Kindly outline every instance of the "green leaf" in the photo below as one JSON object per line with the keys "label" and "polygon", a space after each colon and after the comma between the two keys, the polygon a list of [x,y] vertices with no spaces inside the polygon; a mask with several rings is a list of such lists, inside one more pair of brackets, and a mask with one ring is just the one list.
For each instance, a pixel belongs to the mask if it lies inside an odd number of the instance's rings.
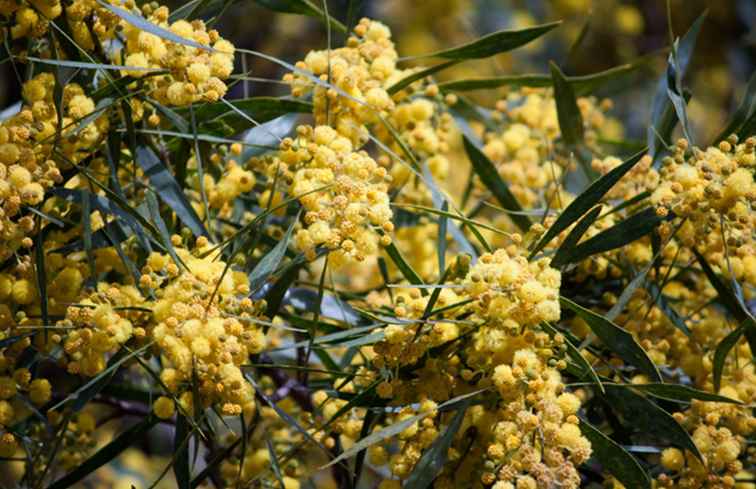
{"label": "green leaf", "polygon": [[714,143],[718,142],[725,139],[732,134],[737,134],[740,136],[748,136],[739,132],[747,125],[749,120],[753,119],[756,114],[756,73],[753,73],[747,85],[743,99],[733,115],[726,128],[715,138]]}
{"label": "green leaf", "polygon": [[127,350],[123,348],[115,355],[111,358],[106,369],[101,372],[91,379],[78,389],[50,408],[52,410],[57,409],[70,401],[73,401],[72,410],[75,412],[79,411],[106,386],[110,383],[120,366],[129,360],[147,351],[153,345],[150,343],[141,348],[130,353],[126,354]]}
{"label": "green leaf", "polygon": [[[415,285],[424,285],[424,281],[404,258],[399,250],[394,243],[392,243],[384,248],[387,254],[392,260],[402,274],[409,283]],[[422,295],[427,295],[427,291],[421,289]]]}
{"label": "green leaf", "polygon": [[65,60],[58,60],[37,58],[29,56],[25,58],[32,62],[64,67],[81,69],[110,70],[136,71],[153,72],[160,71],[162,70],[151,68],[118,65],[94,63]]}
{"label": "green leaf", "polygon": [[447,460],[448,452],[456,434],[459,430],[470,402],[469,398],[456,413],[443,434],[435,439],[431,446],[427,448],[403,485],[404,489],[425,489],[431,487],[433,482]]}
{"label": "green leaf", "polygon": [[101,0],[97,0],[99,5],[109,10],[114,14],[129,23],[143,31],[148,32],[165,40],[199,49],[204,51],[215,52],[211,46],[201,44],[193,40],[184,38],[167,29],[161,27],[153,23],[138,15],[133,14],[126,10]]}
{"label": "green leaf", "polygon": [[[604,392],[604,388],[600,378],[591,365],[569,338],[565,338],[565,343],[567,347],[567,353],[574,363],[582,368],[584,374],[597,385],[601,392]],[[548,333],[552,337],[559,332],[551,325],[545,322],[541,325]]]}
{"label": "green leaf", "polygon": [[522,208],[517,200],[501,177],[493,164],[483,152],[466,136],[463,136],[464,148],[472,164],[474,171],[480,178],[483,183],[493,194],[504,209],[515,212],[509,216],[514,222],[523,232],[527,232],[531,224],[530,218],[522,213]]}
{"label": "green leaf", "polygon": [[191,486],[191,472],[189,460],[189,456],[188,443],[184,442],[190,435],[189,423],[184,415],[179,412],[176,419],[176,425],[174,434],[173,447],[175,456],[175,460],[173,467],[178,489],[189,489]]}
{"label": "green leaf", "polygon": [[[366,449],[375,444],[387,439],[394,437],[409,427],[414,423],[420,421],[432,413],[432,411],[425,411],[388,426],[365,437],[354,443],[349,449],[345,450],[338,456],[319,469],[323,469],[331,466],[341,461],[352,457],[361,451]],[[455,406],[459,405],[470,398],[483,392],[479,390],[468,394],[462,395],[445,402],[438,406],[438,410],[444,409],[448,410]]]}
{"label": "green leaf", "polygon": [[549,75],[541,74],[523,74],[521,75],[512,75],[497,77],[465,79],[455,80],[439,83],[438,86],[442,91],[463,91],[486,90],[504,87],[510,87],[514,88],[521,87],[548,87],[552,86],[552,80]]}
{"label": "green leaf", "polygon": [[481,59],[512,50],[528,43],[540,37],[561,24],[560,21],[517,30],[501,30],[484,36],[473,42],[445,50],[429,54],[411,57],[411,59],[433,57],[458,60]]}
{"label": "green leaf", "polygon": [[271,10],[282,13],[299,14],[320,19],[325,22],[329,20],[332,28],[340,32],[346,32],[345,25],[332,17],[326,15],[322,10],[309,0],[253,0],[257,3]]}
{"label": "green leaf", "polygon": [[645,154],[645,150],[642,150],[594,182],[565,208],[555,222],[547,231],[528,256],[530,260],[555,237],[574,222],[578,220],[582,215],[597,204],[604,196],[631,168],[635,166]]}
{"label": "green leaf", "polygon": [[602,467],[610,473],[627,488],[640,489],[651,489],[652,485],[649,477],[635,458],[623,448],[585,420],[580,419],[580,428],[583,435],[590,441],[594,457],[601,463]]}
{"label": "green leaf", "polygon": [[[647,135],[647,143],[649,152],[655,159],[659,150],[658,144],[659,140],[658,135],[665,135],[668,126],[670,134],[674,126],[674,119],[670,122],[670,115],[674,115],[675,111],[668,96],[668,85],[667,72],[658,81],[651,111],[651,119]],[[701,26],[706,16],[705,11],[693,24],[688,31],[679,41],[677,53],[677,75],[682,79],[687,71]]]}
{"label": "green leaf", "polygon": [[551,261],[551,267],[559,267],[566,263],[566,259],[570,250],[576,246],[585,233],[596,220],[601,212],[602,208],[599,204],[581,218],[573,228],[562,243]]}
{"label": "green leaf", "polygon": [[681,124],[684,137],[692,145],[693,143],[692,134],[686,108],[687,101],[682,86],[682,78],[678,61],[677,40],[673,45],[672,51],[669,56],[667,71],[667,95],[673,106],[678,120]]}
{"label": "green leaf", "polygon": [[685,323],[685,321],[671,305],[657,284],[653,282],[649,282],[646,286],[647,291],[654,299],[656,305],[675,327],[684,333],[685,335],[690,337],[692,333]]}
{"label": "green leaf", "polygon": [[208,236],[207,231],[199,217],[171,172],[150,148],[144,145],[139,145],[136,150],[135,159],[150,181],[156,194],[173,210],[178,218],[192,231],[195,236]]}
{"label": "green leaf", "polygon": [[141,440],[143,440],[146,434],[159,420],[154,415],[149,415],[148,417],[126,430],[111,442],[106,445],[66,475],[50,485],[47,489],[64,489],[72,486],[115,458],[125,450]]}
{"label": "green leaf", "polygon": [[716,348],[713,361],[713,377],[714,391],[719,392],[721,385],[721,380],[726,359],[731,350],[733,349],[744,333],[745,326],[741,326],[731,332],[724,338],[720,341]]}
{"label": "green leaf", "polygon": [[723,282],[720,279],[711,267],[703,255],[694,247],[691,248],[707,278],[718,294],[718,300],[738,321],[743,322],[750,318],[750,316],[745,305],[739,299],[731,288]]}
{"label": "green leaf", "polygon": [[661,222],[671,219],[671,215],[664,217],[657,215],[655,208],[648,208],[631,216],[569,250],[565,251],[564,263],[577,263],[590,256],[619,248],[637,240],[653,231]]}
{"label": "green leaf", "polygon": [[[251,97],[251,98],[228,101],[228,103],[218,102],[203,105],[196,110],[197,121],[204,121],[204,125],[211,121],[222,121],[234,130],[238,132],[250,128],[249,120],[238,113],[240,112],[253,119],[260,124],[290,113],[312,113],[313,108],[311,103],[294,99],[270,97]],[[228,104],[232,105],[236,110],[230,108]],[[185,109],[177,111],[183,114]]]}
{"label": "green leaf", "polygon": [[560,297],[561,305],[573,311],[586,322],[595,335],[611,350],[628,363],[635,366],[641,371],[647,374],[652,380],[662,382],[661,377],[656,367],[645,351],[637,342],[631,333],[615,324],[604,317],[579,305],[564,297]]}
{"label": "green leaf", "polygon": [[667,440],[678,448],[687,449],[700,460],[702,459],[700,452],[686,431],[670,414],[647,398],[625,387],[614,384],[604,384],[606,389],[606,396],[614,410],[622,415],[626,423],[636,428],[643,433],[653,434]]}
{"label": "green leaf", "polygon": [[177,267],[186,269],[185,265],[176,253],[172,243],[170,234],[163,219],[160,214],[157,200],[153,192],[148,191],[146,197],[147,206],[152,220],[154,222],[160,233],[162,238],[162,242]]}
{"label": "green leaf", "polygon": [[276,269],[285,255],[296,221],[293,221],[290,225],[283,237],[257,264],[249,275],[250,290],[253,292],[259,289]]}
{"label": "green leaf", "polygon": [[704,401],[742,404],[740,401],[723,396],[699,390],[694,388],[679,384],[655,383],[647,384],[632,384],[628,386],[645,392],[655,397],[675,401],[688,403],[695,399]]}
{"label": "green leaf", "polygon": [[572,88],[564,75],[559,68],[554,62],[550,62],[550,67],[552,79],[554,87],[554,96],[556,104],[559,124],[562,138],[568,147],[576,147],[583,142],[584,136],[584,125],[582,116],[578,106],[576,97]]}
{"label": "green leaf", "polygon": [[420,70],[406,77],[392,85],[387,90],[388,94],[392,95],[400,91],[409,86],[413,83],[457,64],[462,61],[458,60],[451,60]]}

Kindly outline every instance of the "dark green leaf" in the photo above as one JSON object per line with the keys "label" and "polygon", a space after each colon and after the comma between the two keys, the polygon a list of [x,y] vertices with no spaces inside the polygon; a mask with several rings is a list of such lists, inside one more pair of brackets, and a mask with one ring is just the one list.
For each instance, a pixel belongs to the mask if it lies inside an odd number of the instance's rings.
{"label": "dark green leaf", "polygon": [[701,454],[687,432],[670,414],[647,398],[625,387],[614,384],[604,384],[606,389],[606,396],[614,410],[621,414],[627,424],[645,433],[653,434],[667,440],[676,447],[688,450],[701,460]]}
{"label": "dark green leaf", "polygon": [[718,301],[725,306],[729,313],[733,315],[738,321],[743,322],[750,318],[746,308],[738,298],[732,289],[721,280],[711,267],[703,255],[699,253],[697,249],[693,246],[692,250],[710,283],[718,293]]}
{"label": "dark green leaf", "polygon": [[[245,99],[233,100],[228,102],[245,115],[260,124],[290,113],[311,113],[313,108],[311,103],[298,100],[272,97],[253,97]],[[238,132],[247,129],[251,126],[250,122],[236,111],[230,108],[227,103],[217,102],[203,105],[196,110],[197,121],[202,121],[201,126],[209,121],[221,120],[234,130]],[[184,113],[181,109],[178,113]]]}
{"label": "dark green leaf", "polygon": [[285,255],[296,221],[293,221],[282,238],[257,264],[249,276],[250,290],[254,292],[265,282],[276,269]]}
{"label": "dark green leaf", "polygon": [[681,331],[687,336],[691,336],[691,332],[685,323],[684,319],[680,316],[674,308],[669,302],[657,284],[653,282],[649,282],[646,286],[648,292],[654,300],[655,304],[670,321],[673,325]]}
{"label": "dark green leaf", "polygon": [[569,250],[565,250],[564,263],[577,263],[590,256],[619,248],[637,240],[653,231],[660,223],[671,218],[671,215],[664,217],[657,215],[655,208],[648,208],[631,216]]}
{"label": "dark green leaf", "polygon": [[530,254],[529,258],[531,259],[555,237],[574,222],[578,220],[582,215],[598,203],[603,197],[645,154],[645,149],[630,158],[594,182],[564,209],[556,221],[547,231]]}
{"label": "dark green leaf", "polygon": [[[659,141],[658,134],[665,135],[668,129],[663,126],[670,126],[670,115],[674,116],[675,111],[668,96],[668,87],[667,72],[658,81],[652,105],[650,125],[647,134],[647,143],[649,152],[655,159],[659,150],[658,145]],[[677,52],[677,75],[682,79],[686,73],[699,32],[706,15],[705,11],[695,22],[679,42]],[[674,118],[668,132],[674,127]]]}
{"label": "dark green leaf", "polygon": [[173,467],[178,489],[189,489],[191,486],[191,476],[188,445],[185,441],[190,435],[189,424],[183,414],[177,414],[173,445],[175,461]]}
{"label": "dark green leaf", "polygon": [[521,214],[522,208],[517,200],[499,174],[493,164],[488,158],[467,136],[463,136],[465,150],[473,166],[474,171],[480,178],[483,184],[491,191],[503,208],[510,211],[514,211],[514,213],[509,215],[514,222],[523,232],[527,232],[531,224],[530,218],[528,216]]}
{"label": "dark green leaf", "polygon": [[72,486],[115,458],[125,450],[132,446],[144,438],[147,432],[159,421],[155,416],[149,415],[148,417],[125,431],[112,441],[99,450],[92,456],[79,465],[65,476],[50,485],[47,489],[64,489]]}
{"label": "dark green leaf", "polygon": [[721,385],[721,380],[725,362],[728,355],[735,346],[742,336],[744,332],[744,327],[739,327],[731,332],[724,338],[719,343],[716,348],[713,361],[713,377],[714,391],[719,392]]}
{"label": "dark green leaf", "polygon": [[452,420],[447,427],[443,435],[439,436],[424,453],[405,482],[403,487],[406,489],[425,489],[431,487],[436,477],[442,468],[447,459],[448,452],[456,434],[459,430],[470,402],[469,398],[455,414]]}
{"label": "dark green leaf", "polygon": [[637,342],[630,332],[618,326],[604,317],[577,304],[564,297],[560,297],[560,303],[577,314],[580,318],[584,320],[596,336],[612,351],[628,363],[635,366],[640,370],[648,375],[652,380],[662,382],[661,377],[656,367],[645,351]]}
{"label": "dark green leaf", "polygon": [[389,87],[387,91],[390,95],[394,94],[409,86],[413,83],[457,64],[462,61],[458,60],[451,60],[423,69],[411,74]]}
{"label": "dark green leaf", "polygon": [[175,213],[178,218],[197,236],[207,236],[208,234],[202,222],[168,167],[163,163],[149,147],[142,145],[137,147],[135,158],[137,162],[149,179],[154,191]]}
{"label": "dark green leaf", "polygon": [[[565,343],[567,347],[567,353],[574,363],[582,369],[582,374],[595,383],[599,389],[603,392],[604,388],[600,378],[591,365],[569,338],[565,338]],[[551,325],[545,322],[541,325],[548,333],[552,337],[559,332]]]}
{"label": "dark green leaf", "polygon": [[572,88],[564,75],[559,68],[554,62],[550,62],[550,67],[552,79],[554,87],[554,96],[556,104],[559,124],[562,138],[568,147],[576,147],[583,142],[584,136],[584,126],[582,116],[578,106],[576,97]]}
{"label": "dark green leaf", "polygon": [[486,58],[497,54],[509,51],[533,41],[561,24],[561,22],[553,22],[518,30],[501,30],[484,36],[473,42],[449,49],[426,55],[415,56],[411,58],[436,57],[455,60],[478,59]]}
{"label": "dark green leaf", "polygon": [[651,489],[652,485],[649,477],[634,457],[623,448],[587,422],[581,419],[580,428],[583,435],[590,441],[594,456],[601,464],[603,468],[609,472],[627,488],[640,489]]}
{"label": "dark green leaf", "polygon": [[600,204],[583,216],[573,228],[564,240],[551,261],[551,267],[559,267],[565,263],[565,259],[570,250],[576,246],[584,234],[597,219],[602,209]]}
{"label": "dark green leaf", "polygon": [[73,401],[72,409],[75,413],[80,410],[106,386],[110,383],[120,366],[129,360],[147,351],[153,345],[151,343],[139,349],[127,354],[127,350],[123,348],[111,358],[106,368],[74,392],[70,394],[49,409],[57,409],[70,401]]}
{"label": "dark green leaf", "polygon": [[255,0],[255,2],[269,9],[277,12],[303,15],[320,19],[325,22],[328,19],[332,28],[340,32],[346,32],[346,27],[336,19],[327,16],[322,10],[309,0]]}
{"label": "dark green leaf", "polygon": [[647,393],[655,397],[682,402],[690,402],[694,399],[705,401],[741,404],[740,401],[726,397],[692,388],[681,384],[652,383],[648,384],[632,384],[631,387]]}
{"label": "dark green leaf", "polygon": [[[406,261],[399,250],[394,243],[392,243],[384,248],[387,254],[392,260],[402,274],[409,283],[415,285],[424,285],[424,281]],[[421,289],[422,295],[427,295],[427,291]]]}
{"label": "dark green leaf", "polygon": [[[359,452],[366,449],[375,444],[387,439],[394,437],[409,427],[414,423],[420,421],[432,413],[432,411],[425,411],[390,425],[363,438],[354,443],[349,449],[345,450],[339,455],[321,468],[327,468],[345,459],[349,459]],[[438,406],[438,410],[449,410],[481,392],[480,390],[473,393],[462,395],[445,402]]]}

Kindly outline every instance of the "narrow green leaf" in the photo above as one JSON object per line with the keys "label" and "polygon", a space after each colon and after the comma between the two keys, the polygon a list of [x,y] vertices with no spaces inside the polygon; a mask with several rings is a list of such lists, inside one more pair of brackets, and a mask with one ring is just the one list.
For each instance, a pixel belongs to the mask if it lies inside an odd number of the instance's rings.
{"label": "narrow green leaf", "polygon": [[554,87],[554,96],[556,104],[559,124],[562,138],[568,147],[576,147],[583,142],[584,136],[584,128],[583,119],[577,103],[577,99],[573,90],[566,78],[559,68],[554,62],[550,62],[550,67],[552,79]]}
{"label": "narrow green leaf", "polygon": [[[664,126],[670,126],[669,133],[674,127],[674,118],[670,124],[670,114],[674,115],[675,111],[668,96],[668,88],[667,71],[659,79],[652,105],[650,125],[647,134],[647,143],[649,152],[655,159],[660,151],[658,134],[664,135],[667,131]],[[677,55],[677,71],[680,78],[684,77],[690,62],[695,44],[703,22],[706,16],[705,11],[693,24],[684,36],[679,40]]]}
{"label": "narrow green leaf", "polygon": [[679,384],[655,383],[647,384],[632,384],[628,386],[645,392],[655,397],[682,402],[690,402],[694,399],[705,401],[739,404],[743,404],[740,401],[723,396],[699,390],[694,388]]}
{"label": "narrow green leaf", "polygon": [[648,208],[631,216],[569,250],[565,251],[564,263],[577,263],[590,256],[619,248],[637,240],[653,231],[661,222],[671,219],[671,215],[666,217],[658,216],[654,208]]}
{"label": "narrow green leaf", "polygon": [[586,212],[598,203],[609,190],[644,156],[646,150],[642,150],[594,182],[584,191],[571,202],[562,212],[555,222],[547,231],[535,247],[531,252],[529,258],[531,259],[555,237],[579,218]]}
{"label": "narrow green leaf", "polygon": [[276,269],[285,255],[296,221],[293,221],[282,238],[257,264],[249,275],[250,290],[254,292],[265,282]]}
{"label": "narrow green leaf", "polygon": [[146,418],[125,431],[112,441],[99,450],[92,456],[79,465],[72,471],[60,479],[50,485],[47,489],[65,489],[72,486],[115,458],[125,450],[132,446],[144,438],[146,434],[159,420],[154,416],[151,415]]}
{"label": "narrow green leaf", "polygon": [[150,181],[156,194],[171,208],[179,219],[197,236],[208,236],[207,231],[199,217],[171,172],[150,148],[144,145],[138,145],[136,152],[135,159]]}
{"label": "narrow green leaf", "polygon": [[667,296],[660,290],[658,285],[653,282],[649,282],[646,286],[647,291],[654,299],[656,305],[675,327],[684,333],[685,335],[690,337],[692,333],[685,323],[684,319],[676,311],[669,302]]}
{"label": "narrow green leaf", "polygon": [[560,297],[561,305],[573,311],[586,322],[596,336],[611,350],[624,360],[648,375],[652,380],[662,382],[661,377],[656,367],[645,351],[637,342],[631,333],[615,324],[604,317],[579,305],[564,297]]}
{"label": "narrow green leaf", "polygon": [[191,432],[186,418],[183,414],[179,413],[177,415],[173,443],[174,455],[175,461],[173,465],[174,473],[176,480],[176,484],[179,489],[189,489],[191,486],[191,473],[189,459],[188,443],[184,441],[190,436]]}
{"label": "narrow green leaf", "polygon": [[162,70],[152,68],[128,66],[94,63],[76,61],[47,59],[38,58],[29,56],[26,59],[33,62],[70,68],[103,70],[109,70],[138,71],[153,72]]}
{"label": "narrow green leaf", "polygon": [[157,200],[154,193],[148,191],[146,197],[147,207],[148,207],[151,219],[154,222],[160,233],[162,238],[162,242],[177,267],[186,269],[186,267],[176,253],[172,243],[170,234],[163,219],[160,214]]}
{"label": "narrow green leaf", "polygon": [[193,40],[184,38],[167,29],[161,27],[151,22],[140,16],[134,14],[126,10],[101,0],[97,0],[99,5],[109,10],[114,14],[129,23],[143,31],[148,32],[165,40],[199,49],[204,51],[215,52],[211,46],[201,44]]}
{"label": "narrow green leaf", "polygon": [[459,430],[470,402],[469,398],[456,413],[443,434],[435,439],[433,443],[425,451],[405,482],[403,487],[406,489],[425,489],[431,487],[436,477],[443,467],[447,459],[448,452],[456,434]]}
{"label": "narrow green leaf", "polygon": [[[216,121],[221,120],[234,130],[239,132],[249,128],[251,124],[247,119],[227,105],[231,104],[237,110],[261,124],[290,113],[311,113],[313,108],[311,103],[293,99],[270,97],[251,97],[251,98],[228,101],[228,103],[220,102],[205,104],[197,108],[196,112],[197,120],[202,121],[201,126],[209,121]],[[186,110],[182,109],[178,113],[184,114]]]}
{"label": "narrow green leaf", "polygon": [[141,348],[132,352],[127,354],[127,350],[123,348],[115,355],[111,358],[106,368],[96,376],[91,379],[78,389],[49,409],[53,410],[57,409],[70,401],[73,401],[72,411],[76,412],[80,410],[110,382],[121,365],[133,358],[147,351],[153,344],[149,343]]}
{"label": "narrow green leaf", "polygon": [[733,349],[744,333],[744,325],[731,332],[724,338],[720,341],[716,348],[713,361],[713,382],[715,391],[719,392],[721,385],[721,380],[726,359],[731,350]]}
{"label": "narrow green leaf", "polygon": [[255,0],[255,2],[271,10],[282,13],[297,14],[303,15],[320,19],[324,22],[330,21],[330,26],[334,29],[340,32],[346,32],[346,28],[344,24],[333,18],[326,15],[322,10],[309,0]]}
{"label": "narrow green leaf", "polygon": [[653,434],[667,440],[673,445],[691,451],[700,461],[702,458],[700,452],[685,429],[666,411],[647,398],[625,387],[614,384],[604,384],[606,389],[606,396],[614,410],[622,415],[626,423],[643,432]]}
{"label": "narrow green leaf", "polygon": [[[351,458],[359,452],[366,449],[375,444],[387,439],[394,437],[409,427],[414,423],[420,421],[432,413],[432,411],[426,411],[410,417],[386,427],[367,436],[359,440],[348,449],[344,451],[337,457],[331,460],[328,464],[324,465],[321,469],[329,467],[343,460]],[[459,396],[455,398],[445,402],[438,406],[439,410],[445,409],[450,410],[454,406],[459,405],[470,398],[481,393],[483,391],[476,391],[471,393]]]}
{"label": "narrow green leaf", "polygon": [[601,464],[603,468],[609,472],[627,488],[642,489],[651,489],[652,485],[649,477],[635,458],[623,448],[585,420],[580,419],[580,428],[583,435],[590,441],[594,456]]}
{"label": "narrow green leaf", "polygon": [[707,278],[718,294],[718,301],[723,304],[730,314],[736,318],[740,322],[746,321],[750,316],[746,308],[738,298],[732,289],[720,279],[703,256],[695,247],[691,248]]}
{"label": "narrow green leaf", "polygon": [[716,143],[727,138],[730,134],[737,133],[756,112],[756,73],[753,73],[747,85],[743,99],[731,118],[726,128],[715,138],[714,143]]}
{"label": "narrow green leaf", "polygon": [[545,34],[561,24],[560,21],[517,30],[501,30],[484,36],[473,42],[445,50],[425,55],[411,57],[412,59],[419,58],[434,57],[457,60],[478,59],[486,58],[494,55],[509,51],[526,44]]}
{"label": "narrow green leaf", "polygon": [[432,75],[461,62],[460,60],[451,60],[417,71],[407,76],[394,84],[387,89],[387,92],[392,95],[402,90],[417,81]]}
{"label": "narrow green leaf", "polygon": [[527,232],[531,224],[530,218],[522,213],[522,208],[517,200],[499,174],[493,164],[488,158],[467,136],[463,136],[464,148],[473,166],[474,171],[480,178],[483,183],[493,194],[504,209],[515,212],[509,215],[514,222],[523,232]]}
{"label": "narrow green leaf", "polygon": [[[582,368],[584,374],[594,382],[601,392],[604,392],[604,388],[600,378],[591,365],[569,338],[565,338],[565,343],[567,347],[567,354],[578,366]],[[545,322],[541,325],[548,333],[552,337],[559,332],[551,325]]]}
{"label": "narrow green leaf", "polygon": [[[402,274],[409,283],[415,285],[424,285],[424,282],[414,269],[406,262],[401,253],[394,243],[392,243],[384,248],[387,254],[392,260]],[[427,291],[421,289],[422,295],[427,295]]]}
{"label": "narrow green leaf", "polygon": [[566,259],[570,250],[576,246],[584,234],[597,219],[602,209],[601,205],[598,205],[579,220],[562,243],[551,261],[551,267],[559,267],[566,263]]}

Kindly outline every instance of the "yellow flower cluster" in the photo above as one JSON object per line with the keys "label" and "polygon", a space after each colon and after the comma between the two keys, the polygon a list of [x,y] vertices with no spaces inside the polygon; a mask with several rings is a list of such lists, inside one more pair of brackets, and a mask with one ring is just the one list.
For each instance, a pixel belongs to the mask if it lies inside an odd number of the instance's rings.
{"label": "yellow flower cluster", "polygon": [[464,282],[467,294],[476,299],[476,313],[486,321],[486,327],[517,331],[524,327],[532,326],[544,321],[557,321],[560,316],[558,299],[561,277],[558,271],[548,266],[548,260],[544,259],[528,262],[517,247],[496,250],[493,254],[482,255],[479,261],[470,270]]}
{"label": "yellow flower cluster", "polygon": [[[263,304],[254,302],[247,297],[249,286],[246,275],[241,272],[229,270],[225,273],[226,263],[217,259],[217,252],[211,252],[205,239],[200,238],[194,254],[183,248],[177,248],[176,253],[188,269],[181,272],[168,255],[153,253],[149,258],[141,280],[143,286],[155,288],[158,299],[153,306],[154,326],[151,333],[159,348],[163,366],[161,381],[186,412],[193,413],[192,383],[196,377],[203,407],[216,404],[225,415],[252,414],[255,408],[253,388],[244,377],[241,366],[249,361],[249,355],[260,352],[265,345],[265,338],[256,318],[260,317]],[[172,412],[166,405],[167,400],[155,404],[156,414],[164,416]]]}
{"label": "yellow flower cluster", "polygon": [[4,0],[0,2],[0,16],[4,17],[9,20],[13,18],[10,29],[10,38],[14,40],[28,37],[39,38],[45,35],[49,29],[49,22],[60,16],[63,10],[62,3],[58,0]]}
{"label": "yellow flower cluster", "polygon": [[390,178],[384,168],[379,166],[365,151],[354,151],[351,141],[329,126],[299,126],[297,139],[285,139],[277,155],[270,164],[271,171],[284,171],[285,178],[290,181],[289,194],[299,199],[305,211],[304,219],[305,227],[297,232],[295,238],[296,245],[311,260],[316,256],[316,247],[323,246],[331,251],[332,265],[337,266],[347,260],[361,261],[377,252],[378,244],[387,245],[391,242],[388,236],[380,236],[380,232],[393,232],[392,216],[387,189]]}
{"label": "yellow flower cluster", "polygon": [[[675,238],[688,248],[696,249],[725,274],[752,286],[756,284],[756,215],[753,210],[756,199],[756,183],[753,178],[756,167],[756,138],[752,137],[739,145],[736,137],[703,151],[693,147],[691,157],[684,157],[687,146],[684,140],[679,143],[673,156],[665,159],[660,173],[661,182],[651,196],[652,203],[658,206],[658,212],[665,214],[670,212],[684,221]],[[667,224],[670,230],[675,222]]]}
{"label": "yellow flower cluster", "polygon": [[[354,29],[354,35],[348,39],[346,47],[336,49],[310,52],[303,61],[297,62],[296,67],[306,73],[285,74],[284,80],[291,85],[293,95],[298,97],[313,92],[315,123],[319,125],[330,125],[340,134],[348,138],[356,148],[362,147],[368,140],[367,126],[378,121],[381,114],[385,115],[395,106],[386,89],[395,81],[397,54],[391,39],[391,32],[383,23],[363,18]],[[317,77],[321,82],[316,84],[311,77]],[[325,81],[334,88],[324,86]]]}
{"label": "yellow flower cluster", "polygon": [[[5,260],[22,245],[31,246],[29,238],[35,224],[30,216],[19,217],[24,206],[36,207],[43,202],[46,190],[63,181],[57,164],[51,157],[51,153],[56,141],[58,118],[54,98],[55,80],[50,73],[41,73],[24,84],[23,91],[25,104],[17,114],[0,124],[0,244],[0,260]],[[77,84],[67,84],[63,90],[63,117],[61,122],[64,129],[59,139],[58,151],[63,155],[64,164],[79,161],[86,155],[85,151],[97,144],[108,127],[106,118],[101,118],[77,128],[79,120],[93,112],[95,108],[94,102],[84,94],[84,90]]]}
{"label": "yellow flower cluster", "polygon": [[[159,102],[167,105],[182,106],[201,101],[215,102],[225,95],[227,88],[223,80],[227,79],[233,71],[234,57],[234,45],[220,37],[216,30],[208,30],[201,20],[190,22],[183,20],[168,23],[169,11],[167,7],[161,6],[150,13],[145,19],[182,38],[203,45],[205,49],[172,42],[125,22],[121,23],[126,40],[126,44],[123,56],[125,66],[161,70],[169,70],[169,74],[148,77],[145,82],[149,88],[151,95]],[[126,72],[133,77],[141,78],[149,72],[132,70]]]}
{"label": "yellow flower cluster", "polygon": [[51,338],[54,343],[61,343],[67,358],[67,368],[70,373],[88,376],[94,376],[106,368],[107,356],[113,354],[133,336],[143,337],[145,333],[142,326],[135,325],[141,315],[138,310],[130,312],[129,308],[144,305],[144,299],[139,291],[133,286],[123,286],[100,283],[96,292],[81,300],[74,306],[69,306],[65,318],[56,325],[64,335],[56,334]]}

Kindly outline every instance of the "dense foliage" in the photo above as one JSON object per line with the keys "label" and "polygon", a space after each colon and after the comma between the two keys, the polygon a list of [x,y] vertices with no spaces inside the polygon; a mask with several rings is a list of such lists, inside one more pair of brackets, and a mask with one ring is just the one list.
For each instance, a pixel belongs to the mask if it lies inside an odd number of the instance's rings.
{"label": "dense foliage", "polygon": [[[212,27],[227,6],[196,0],[175,8],[130,0],[0,0],[6,60],[23,80],[23,102],[0,123],[0,487],[252,487],[574,489],[581,487],[710,489],[753,487],[756,380],[752,351],[756,351],[756,79],[752,76],[739,107],[715,140],[698,140],[691,125],[685,76],[705,14],[665,51],[667,66],[653,98],[645,145],[623,140],[612,102],[593,93],[639,69],[647,59],[588,75],[569,75],[554,61],[542,73],[483,77],[438,77],[461,66],[535,44],[559,31],[559,21],[502,30],[424,55],[401,58],[386,23],[358,16],[359,1],[341,13],[309,1],[258,1],[273,10],[307,15],[322,22],[327,47],[304,51],[293,65],[267,53],[237,48]],[[234,71],[240,54],[278,66],[287,95],[228,98],[229,88],[250,78]],[[634,11],[625,9],[617,17],[632,31]]]}

